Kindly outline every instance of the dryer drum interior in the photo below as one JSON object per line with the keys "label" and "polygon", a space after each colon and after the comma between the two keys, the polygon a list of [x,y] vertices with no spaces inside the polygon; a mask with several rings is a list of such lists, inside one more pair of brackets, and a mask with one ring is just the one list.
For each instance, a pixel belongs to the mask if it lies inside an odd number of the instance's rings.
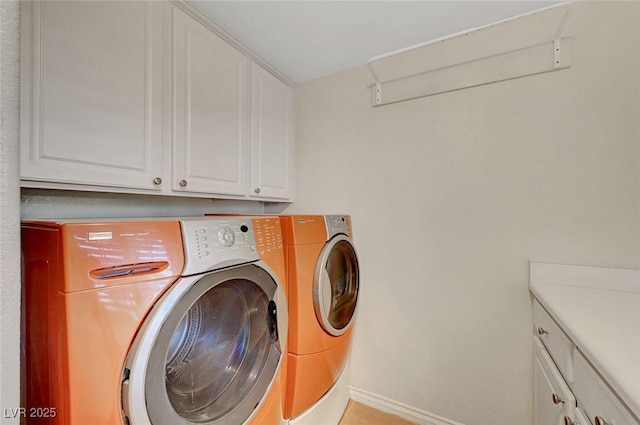
{"label": "dryer drum interior", "polygon": [[[273,322],[269,308],[277,286],[265,271],[255,266],[246,266],[250,274],[236,273],[232,270],[208,275],[195,282],[166,315],[148,357],[149,362],[144,384],[149,418],[153,424],[186,423],[241,423],[249,417],[263,396],[275,373],[281,352],[271,330]],[[224,279],[225,274],[234,278]]]}

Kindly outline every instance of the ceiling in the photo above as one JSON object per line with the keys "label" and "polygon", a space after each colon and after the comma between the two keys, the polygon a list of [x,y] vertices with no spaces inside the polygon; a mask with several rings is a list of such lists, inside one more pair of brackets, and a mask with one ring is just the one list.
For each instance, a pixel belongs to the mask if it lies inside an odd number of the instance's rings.
{"label": "ceiling", "polygon": [[373,57],[407,47],[499,21],[551,5],[560,2],[554,1],[306,1],[194,1],[194,5],[240,42],[292,80],[298,83],[317,78],[364,64]]}

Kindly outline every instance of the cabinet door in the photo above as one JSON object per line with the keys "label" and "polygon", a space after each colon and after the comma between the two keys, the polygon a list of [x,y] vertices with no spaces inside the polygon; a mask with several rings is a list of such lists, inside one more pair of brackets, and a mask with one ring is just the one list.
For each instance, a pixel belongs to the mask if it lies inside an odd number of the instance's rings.
{"label": "cabinet door", "polygon": [[294,162],[293,127],[293,112],[294,100],[293,89],[282,82],[267,71],[253,63],[252,68],[252,112],[251,119],[252,123],[251,142],[251,196],[255,197],[291,200],[293,189],[293,166]]}
{"label": "cabinet door", "polygon": [[159,189],[153,179],[161,175],[162,14],[165,6],[160,2],[132,1],[123,2],[105,1],[44,1],[40,2],[22,2],[22,83],[21,174],[23,185],[37,187],[42,182],[66,183],[144,189]]}
{"label": "cabinet door", "polygon": [[245,169],[248,139],[248,79],[249,59],[227,43],[204,25],[177,7],[173,7],[173,77],[174,81],[173,112],[174,123],[173,134],[173,175],[172,188],[177,191],[234,195],[246,195]]}
{"label": "cabinet door", "polygon": [[534,364],[534,424],[539,425],[563,425],[565,416],[574,421],[576,403],[575,398],[568,387],[539,339],[535,337],[534,342],[535,347]]}

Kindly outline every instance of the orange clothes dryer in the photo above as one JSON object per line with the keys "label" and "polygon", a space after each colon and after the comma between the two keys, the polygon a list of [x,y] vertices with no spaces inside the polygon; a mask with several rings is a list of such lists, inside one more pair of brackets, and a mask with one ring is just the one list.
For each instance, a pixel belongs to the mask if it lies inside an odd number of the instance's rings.
{"label": "orange clothes dryer", "polygon": [[283,230],[288,280],[288,291],[290,326],[289,330],[287,396],[285,402],[285,416],[292,417],[291,424],[337,424],[349,398],[348,381],[348,360],[359,289],[359,267],[356,253],[352,240],[351,221],[349,216],[292,215],[280,216]]}
{"label": "orange clothes dryer", "polygon": [[[282,404],[288,324],[283,247],[277,216],[129,220],[22,222],[24,320],[25,408],[26,424],[104,425],[221,424],[281,425],[283,418]],[[263,234],[276,235],[265,240]]]}

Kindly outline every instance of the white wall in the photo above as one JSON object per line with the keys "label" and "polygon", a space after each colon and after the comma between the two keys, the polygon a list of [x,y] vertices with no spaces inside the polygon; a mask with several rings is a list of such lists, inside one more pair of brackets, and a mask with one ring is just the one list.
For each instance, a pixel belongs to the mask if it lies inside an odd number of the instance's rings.
{"label": "white wall", "polygon": [[[0,227],[0,365],[0,409],[19,408],[20,396],[19,386],[20,378],[20,347],[19,343],[20,319],[20,293],[19,226],[19,177],[18,164],[19,113],[19,3],[15,1],[0,1]],[[19,418],[2,418],[2,424],[19,424]]]}
{"label": "white wall", "polygon": [[528,289],[528,260],[575,264],[632,267],[640,266],[639,194],[640,3],[577,2],[566,33],[574,36],[571,69],[433,96],[377,108],[370,107],[370,77],[365,66],[299,85],[297,100],[297,201],[286,212],[340,212],[352,214],[355,238],[362,268],[362,292],[352,357],[352,386],[467,424],[531,424],[532,416],[531,304]]}

